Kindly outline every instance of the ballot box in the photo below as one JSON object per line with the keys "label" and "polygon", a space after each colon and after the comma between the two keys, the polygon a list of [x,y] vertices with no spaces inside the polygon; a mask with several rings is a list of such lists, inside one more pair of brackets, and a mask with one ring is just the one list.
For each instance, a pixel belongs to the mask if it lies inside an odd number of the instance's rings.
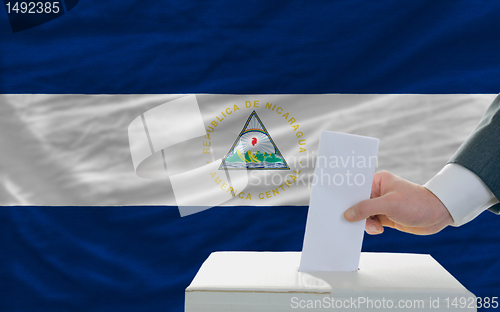
{"label": "ballot box", "polygon": [[[185,312],[271,312],[294,311],[326,311],[330,310],[345,311],[440,311],[475,310],[475,296],[466,289],[436,261],[430,255],[393,253],[361,253],[365,221],[349,222],[343,217],[346,209],[364,200],[369,199],[376,162],[372,164],[369,160],[377,157],[379,139],[327,131],[321,131],[315,170],[316,183],[312,184],[306,228],[302,252],[215,252],[210,255],[185,291]],[[329,159],[351,159],[352,155],[368,160],[364,166],[332,166],[320,161],[323,156]],[[357,183],[321,183],[321,176],[339,177],[349,175],[359,178]]]}
{"label": "ballot box", "polygon": [[361,253],[359,269],[353,272],[299,272],[301,252],[214,252],[205,261],[189,286],[185,289],[185,312],[258,312],[305,311],[388,311],[392,310],[407,311],[476,311],[475,304],[476,298],[436,261],[430,255],[420,254],[388,253]]}

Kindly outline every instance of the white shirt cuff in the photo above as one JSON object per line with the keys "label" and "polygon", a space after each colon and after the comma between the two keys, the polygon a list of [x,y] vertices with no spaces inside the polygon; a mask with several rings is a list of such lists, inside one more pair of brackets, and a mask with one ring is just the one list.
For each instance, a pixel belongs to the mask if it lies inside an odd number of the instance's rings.
{"label": "white shirt cuff", "polygon": [[493,205],[499,202],[490,190],[478,176],[471,171],[460,165],[456,164],[447,164],[441,171],[423,186],[439,198],[448,210],[454,221],[453,226],[460,226],[472,220],[479,214]]}

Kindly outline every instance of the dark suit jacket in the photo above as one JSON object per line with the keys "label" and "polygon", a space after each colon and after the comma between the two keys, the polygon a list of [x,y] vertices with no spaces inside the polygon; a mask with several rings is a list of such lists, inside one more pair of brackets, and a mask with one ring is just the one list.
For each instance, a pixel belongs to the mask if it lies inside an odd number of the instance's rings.
{"label": "dark suit jacket", "polygon": [[[449,163],[455,163],[461,165],[475,173],[488,187],[497,198],[500,199],[500,95],[495,98],[478,125],[466,141],[460,147],[455,154],[449,161]],[[500,204],[496,204],[488,210],[500,214]]]}

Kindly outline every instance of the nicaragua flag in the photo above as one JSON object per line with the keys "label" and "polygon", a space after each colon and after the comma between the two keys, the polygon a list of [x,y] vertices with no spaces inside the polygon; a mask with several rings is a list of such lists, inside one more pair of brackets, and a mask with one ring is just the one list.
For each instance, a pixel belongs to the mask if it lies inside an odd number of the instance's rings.
{"label": "nicaragua flag", "polygon": [[[49,7],[60,8],[58,15],[38,20],[29,26],[10,23],[30,19],[28,13],[7,12],[7,1],[0,22],[0,311],[184,311],[184,291],[209,253],[222,250],[298,251],[302,248],[312,174],[321,129],[380,138],[378,170],[387,170],[421,185],[439,171],[473,129],[499,90],[500,4],[492,2],[452,1],[388,1],[270,2],[171,2],[63,1]],[[390,230],[377,237],[365,236],[363,251],[423,253],[431,254],[470,291],[482,298],[499,296],[498,218],[486,212],[463,227],[446,229],[430,237],[419,237]],[[345,162],[358,161],[355,154]]]}

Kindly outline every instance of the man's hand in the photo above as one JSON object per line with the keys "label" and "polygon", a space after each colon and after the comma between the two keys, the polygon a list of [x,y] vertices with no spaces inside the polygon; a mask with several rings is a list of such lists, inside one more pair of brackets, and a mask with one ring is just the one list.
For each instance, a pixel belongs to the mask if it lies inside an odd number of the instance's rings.
{"label": "man's hand", "polygon": [[371,199],[363,201],[346,210],[344,214],[345,219],[352,222],[367,219],[365,230],[370,234],[379,234],[383,232],[383,226],[391,227],[406,232],[421,235],[435,234],[447,226],[452,224],[453,220],[447,209],[437,197],[423,186],[405,180],[386,171],[382,171],[375,174],[372,186]]}

